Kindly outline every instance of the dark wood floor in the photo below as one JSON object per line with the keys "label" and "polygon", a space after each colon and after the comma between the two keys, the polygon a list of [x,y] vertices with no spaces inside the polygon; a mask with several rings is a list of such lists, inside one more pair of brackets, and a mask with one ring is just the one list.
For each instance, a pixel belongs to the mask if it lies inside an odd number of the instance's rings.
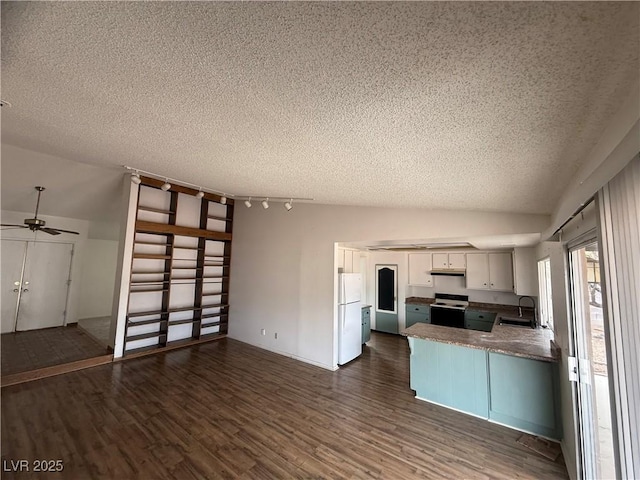
{"label": "dark wood floor", "polygon": [[77,361],[109,354],[107,347],[99,343],[87,333],[73,325],[64,327],[58,327],[3,334],[1,336],[1,372],[4,376]]}
{"label": "dark wood floor", "polygon": [[[392,479],[427,478],[494,478],[511,479],[568,478],[562,458],[553,463],[517,444],[518,432],[414,399],[409,387],[407,340],[400,337],[376,333],[360,358],[336,372],[327,371],[229,339],[94,368],[2,389],[2,460],[60,459],[65,463],[62,474],[47,474],[46,478],[165,479],[262,478],[267,479],[302,478],[369,478]],[[43,474],[5,472],[3,478],[43,478]]]}

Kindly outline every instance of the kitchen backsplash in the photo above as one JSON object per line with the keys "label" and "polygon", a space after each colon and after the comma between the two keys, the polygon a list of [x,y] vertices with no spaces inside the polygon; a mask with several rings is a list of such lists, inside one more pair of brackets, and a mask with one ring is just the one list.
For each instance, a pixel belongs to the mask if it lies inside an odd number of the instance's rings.
{"label": "kitchen backsplash", "polygon": [[[519,296],[513,293],[493,291],[469,290],[466,287],[466,281],[464,277],[437,276],[434,280],[435,287],[407,286],[407,297],[413,296],[420,297],[433,297],[436,292],[441,293],[468,295],[471,302],[476,302],[509,305],[518,305]],[[537,296],[535,299],[537,304]]]}

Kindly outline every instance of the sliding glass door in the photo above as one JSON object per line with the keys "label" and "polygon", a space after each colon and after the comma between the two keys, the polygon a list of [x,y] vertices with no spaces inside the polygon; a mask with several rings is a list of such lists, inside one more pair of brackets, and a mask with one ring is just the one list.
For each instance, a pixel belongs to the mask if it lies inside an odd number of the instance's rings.
{"label": "sliding glass door", "polygon": [[600,278],[600,261],[597,241],[592,241],[569,249],[570,280],[572,315],[572,334],[574,339],[576,366],[574,379],[577,383],[575,402],[578,420],[580,461],[583,479],[615,479],[615,468],[607,360],[607,337],[604,326],[602,298],[602,288]]}

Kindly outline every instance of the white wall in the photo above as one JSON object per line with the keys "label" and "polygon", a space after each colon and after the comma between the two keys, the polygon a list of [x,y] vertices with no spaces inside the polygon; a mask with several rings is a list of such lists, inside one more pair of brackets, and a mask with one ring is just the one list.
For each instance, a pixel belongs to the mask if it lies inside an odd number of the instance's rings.
{"label": "white wall", "polygon": [[[79,235],[65,234],[55,236],[40,232],[32,232],[27,229],[2,230],[2,238],[7,239],[33,240],[62,243],[74,243],[74,254],[72,262],[71,281],[67,306],[66,323],[76,323],[79,317],[79,310],[81,294],[82,265],[84,260],[89,228],[89,222],[85,220],[43,215],[38,215],[41,219],[45,220],[48,226],[79,232]],[[23,224],[24,218],[33,218],[33,212],[19,212],[3,210],[0,212],[2,223],[15,224]]]}
{"label": "white wall", "polygon": [[[229,337],[330,369],[335,368],[337,363],[335,336],[337,286],[336,242],[403,240],[410,238],[436,239],[523,233],[538,233],[548,227],[549,217],[541,215],[527,215],[458,211],[377,208],[298,204],[289,213],[282,208],[248,209],[239,203],[235,210],[231,272]],[[261,335],[263,327],[268,334]]]}
{"label": "white wall", "polygon": [[81,275],[81,293],[79,298],[78,319],[87,318],[111,316],[113,303],[114,284],[117,264],[118,241],[95,239],[90,238],[86,242]]}

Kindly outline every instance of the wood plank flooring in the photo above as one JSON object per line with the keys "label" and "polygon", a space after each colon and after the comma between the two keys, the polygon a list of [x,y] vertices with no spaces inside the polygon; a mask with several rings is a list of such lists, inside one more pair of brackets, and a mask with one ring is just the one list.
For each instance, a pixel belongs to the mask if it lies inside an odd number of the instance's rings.
{"label": "wood plank flooring", "polygon": [[74,325],[63,327],[57,327],[2,334],[0,338],[1,344],[1,371],[3,376],[15,374],[106,355],[110,353],[107,348],[99,343],[91,336]]}
{"label": "wood plank flooring", "polygon": [[[46,459],[64,461],[64,472],[46,474],[47,478],[91,479],[205,479],[230,478],[282,479],[291,478],[342,479],[487,478],[510,479],[568,478],[562,457],[554,463],[516,443],[521,433],[414,399],[409,384],[407,341],[402,337],[374,333],[362,356],[336,372],[327,371],[226,338],[219,341],[125,361],[2,389],[2,461]],[[42,478],[42,472],[4,472],[3,478]]]}

